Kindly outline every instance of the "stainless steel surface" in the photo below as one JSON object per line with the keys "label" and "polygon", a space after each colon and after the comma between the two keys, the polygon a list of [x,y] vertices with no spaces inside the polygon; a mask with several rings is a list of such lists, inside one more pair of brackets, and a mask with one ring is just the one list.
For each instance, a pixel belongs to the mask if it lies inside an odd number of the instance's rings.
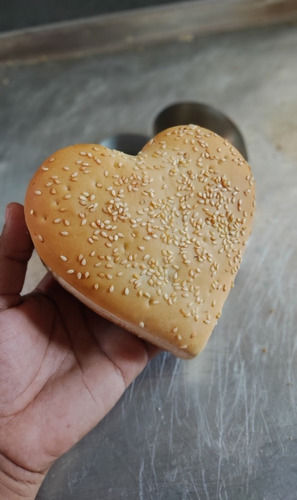
{"label": "stainless steel surface", "polygon": [[[202,499],[261,500],[296,499],[297,471],[297,331],[297,227],[296,223],[297,193],[297,64],[296,60],[297,28],[283,26],[211,36],[184,43],[180,41],[142,47],[137,51],[104,54],[81,59],[49,60],[35,64],[0,65],[1,98],[0,135],[0,205],[2,221],[5,203],[13,199],[22,201],[28,180],[44,158],[60,147],[77,142],[92,142],[119,132],[150,134],[155,114],[173,101],[192,100],[208,103],[221,110],[238,124],[246,140],[250,160],[257,184],[257,210],[253,231],[235,286],[228,299],[221,318],[204,352],[192,362],[179,361],[166,354],[160,354],[128,390],[108,416],[73,449],[58,461],[49,473],[38,495],[38,500],[187,500]],[[37,276],[32,274],[26,286],[32,286]]]}
{"label": "stainless steel surface", "polygon": [[35,28],[0,34],[0,61],[31,61],[49,58],[81,57],[93,53],[108,53],[115,50],[126,50],[130,48],[139,49],[139,44],[148,43],[156,43],[176,39],[188,40],[196,36],[221,33],[260,26],[275,25],[282,23],[292,23],[297,21],[297,0],[191,0],[162,6],[135,9],[130,11],[91,17],[74,21],[57,23],[37,29]]}
{"label": "stainless steel surface", "polygon": [[177,125],[195,124],[213,131],[225,138],[234,146],[235,146],[246,160],[248,156],[244,140],[240,131],[236,125],[225,115],[213,107],[203,103],[189,102],[173,103],[167,107],[158,114],[154,123],[154,131],[156,134],[167,128]]}

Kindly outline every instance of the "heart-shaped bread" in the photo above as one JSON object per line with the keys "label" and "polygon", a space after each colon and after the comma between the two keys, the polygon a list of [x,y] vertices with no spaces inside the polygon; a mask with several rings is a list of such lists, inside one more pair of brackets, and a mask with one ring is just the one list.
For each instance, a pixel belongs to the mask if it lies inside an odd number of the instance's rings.
{"label": "heart-shaped bread", "polygon": [[224,139],[212,132],[194,125],[172,127],[162,132],[149,142],[137,156],[132,156],[97,145],[87,144],[71,146],[57,152],[46,160],[35,174],[28,188],[25,203],[26,221],[38,254],[62,285],[96,312],[179,357],[190,358],[198,354],[204,347],[219,317],[239,267],[251,225],[255,203],[254,181],[249,166],[237,150]]}

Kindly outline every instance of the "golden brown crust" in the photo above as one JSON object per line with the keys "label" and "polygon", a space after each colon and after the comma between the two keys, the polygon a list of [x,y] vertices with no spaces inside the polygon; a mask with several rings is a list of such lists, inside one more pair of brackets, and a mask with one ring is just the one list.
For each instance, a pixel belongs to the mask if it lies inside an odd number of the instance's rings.
{"label": "golden brown crust", "polygon": [[193,125],[174,127],[162,132],[146,145],[141,153],[134,157],[96,145],[76,145],[60,150],[46,160],[35,174],[28,188],[25,203],[25,217],[35,246],[41,258],[67,288],[93,309],[142,337],[184,358],[194,357],[203,349],[218,319],[239,267],[247,238],[250,232],[255,197],[254,182],[249,166],[240,154],[225,140],[210,131]]}

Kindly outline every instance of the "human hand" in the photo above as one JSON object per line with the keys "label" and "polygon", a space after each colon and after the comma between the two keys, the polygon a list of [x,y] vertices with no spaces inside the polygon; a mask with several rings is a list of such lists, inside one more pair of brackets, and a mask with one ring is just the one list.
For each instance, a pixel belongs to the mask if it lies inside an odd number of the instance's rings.
{"label": "human hand", "polygon": [[23,209],[21,205],[14,203],[7,206],[6,221],[0,240],[0,497],[9,500],[22,498],[33,499],[50,467],[56,459],[68,450],[103,418],[115,404],[132,381],[144,368],[157,349],[98,316],[63,289],[48,274],[33,292],[24,296],[20,295],[33,246],[25,224]]}

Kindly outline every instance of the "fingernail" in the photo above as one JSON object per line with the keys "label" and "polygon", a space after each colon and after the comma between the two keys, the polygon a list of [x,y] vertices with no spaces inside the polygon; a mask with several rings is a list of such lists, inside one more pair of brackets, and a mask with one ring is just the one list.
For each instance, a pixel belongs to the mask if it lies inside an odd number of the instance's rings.
{"label": "fingernail", "polygon": [[10,210],[8,205],[7,204],[5,211],[5,223],[7,223],[9,216],[9,212]]}

